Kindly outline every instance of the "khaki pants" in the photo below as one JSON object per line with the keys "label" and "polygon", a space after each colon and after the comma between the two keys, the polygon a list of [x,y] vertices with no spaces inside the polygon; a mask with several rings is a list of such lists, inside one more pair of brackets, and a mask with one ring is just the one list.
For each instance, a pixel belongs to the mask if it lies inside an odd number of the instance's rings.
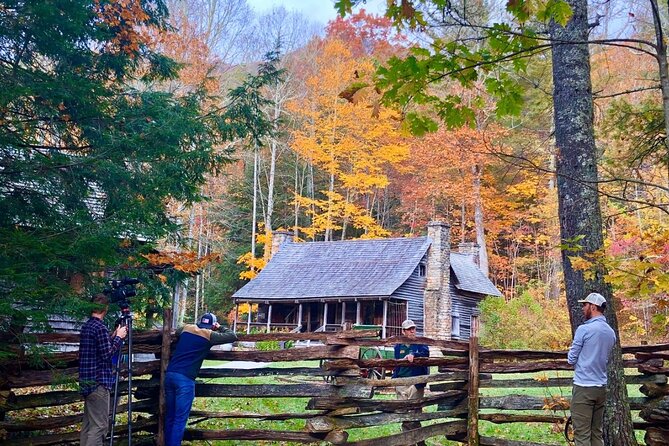
{"label": "khaki pants", "polygon": [[583,387],[575,385],[573,387],[571,406],[571,413],[574,432],[574,441],[576,446],[603,446],[603,431],[602,427],[604,410],[606,398],[606,387]]}
{"label": "khaki pants", "polygon": [[[423,387],[418,388],[414,385],[409,386],[400,386],[396,387],[396,395],[398,400],[407,400],[423,398],[425,388]],[[421,427],[420,421],[406,421],[402,423],[402,431],[407,431],[417,429]],[[420,413],[422,409],[416,409],[414,410],[409,410],[408,413]],[[425,443],[421,441],[415,445],[421,446],[425,446]]]}
{"label": "khaki pants", "polygon": [[84,407],[83,422],[80,435],[80,446],[103,446],[108,429],[109,419],[109,408],[110,392],[102,386],[98,386],[95,391],[85,397]]}

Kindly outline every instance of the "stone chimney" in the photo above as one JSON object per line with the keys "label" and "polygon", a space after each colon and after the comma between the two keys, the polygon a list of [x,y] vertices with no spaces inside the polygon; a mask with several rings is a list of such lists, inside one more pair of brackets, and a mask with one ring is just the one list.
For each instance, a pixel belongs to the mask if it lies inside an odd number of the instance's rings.
{"label": "stone chimney", "polygon": [[428,237],[431,242],[427,257],[426,286],[424,297],[424,308],[425,336],[436,339],[448,340],[451,336],[451,300],[449,291],[450,275],[450,224],[440,221],[433,221],[428,224]]}
{"label": "stone chimney", "polygon": [[291,243],[293,238],[293,233],[289,231],[283,231],[279,230],[272,233],[272,240],[271,245],[270,258],[276,254],[284,243]]}
{"label": "stone chimney", "polygon": [[458,251],[459,253],[468,255],[480,269],[480,247],[477,243],[473,242],[463,242],[458,245]]}

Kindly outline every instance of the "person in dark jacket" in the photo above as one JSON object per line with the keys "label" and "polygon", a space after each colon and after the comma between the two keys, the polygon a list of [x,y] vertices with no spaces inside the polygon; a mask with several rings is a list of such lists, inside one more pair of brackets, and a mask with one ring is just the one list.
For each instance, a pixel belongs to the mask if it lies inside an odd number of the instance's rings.
{"label": "person in dark jacket", "polygon": [[[416,357],[429,357],[429,349],[427,345],[421,344],[396,344],[394,348],[394,355],[395,359],[405,359],[412,363]],[[397,386],[396,391],[397,399],[402,400],[418,399],[424,397],[425,383],[405,386]],[[430,374],[428,366],[418,366],[416,367],[396,367],[393,372],[392,378],[405,378],[426,375]],[[403,337],[416,338],[416,324],[411,320],[405,320],[401,325]],[[402,430],[404,431],[416,429],[421,427],[420,421],[406,421],[402,423]],[[420,413],[420,408],[414,411]],[[425,444],[420,441],[419,445]]]}
{"label": "person in dark jacket", "polygon": [[167,368],[164,382],[166,405],[165,432],[165,446],[177,446],[181,443],[195,395],[195,380],[205,358],[208,354],[211,347],[215,345],[231,343],[237,341],[237,337],[235,333],[227,329],[222,332],[217,331],[220,327],[214,314],[206,313],[201,318],[197,325],[186,325],[177,330],[178,341]]}

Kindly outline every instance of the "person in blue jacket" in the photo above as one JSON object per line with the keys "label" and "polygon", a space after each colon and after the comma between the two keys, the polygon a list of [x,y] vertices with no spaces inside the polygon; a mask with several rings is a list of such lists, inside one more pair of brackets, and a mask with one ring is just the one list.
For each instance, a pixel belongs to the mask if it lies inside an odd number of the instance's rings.
{"label": "person in blue jacket", "polygon": [[[422,357],[429,357],[429,349],[427,345],[421,344],[396,344],[394,348],[394,355],[395,359],[405,359],[413,364],[415,358]],[[396,387],[397,400],[406,400],[424,398],[425,383]],[[393,372],[392,378],[406,378],[430,374],[428,366],[417,366],[415,367],[396,367]],[[416,338],[416,326],[413,320],[407,319],[401,325],[403,337]],[[402,430],[404,431],[416,429],[421,427],[420,421],[406,421],[402,423]],[[415,412],[422,412],[418,408]],[[425,444],[420,441],[419,445]]]}
{"label": "person in blue jacket", "polygon": [[165,446],[177,446],[181,444],[187,422],[195,395],[195,380],[205,358],[208,354],[211,347],[215,345],[231,343],[237,341],[237,335],[230,330],[218,331],[220,327],[214,314],[205,312],[197,325],[188,324],[177,330],[178,339],[175,350],[167,367],[164,384],[165,390],[166,407],[165,428]]}

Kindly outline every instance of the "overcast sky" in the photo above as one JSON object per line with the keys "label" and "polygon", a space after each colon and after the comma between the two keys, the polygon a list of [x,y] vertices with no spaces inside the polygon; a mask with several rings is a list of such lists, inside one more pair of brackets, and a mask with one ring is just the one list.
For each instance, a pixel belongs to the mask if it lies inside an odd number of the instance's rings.
{"label": "overcast sky", "polygon": [[[288,10],[294,10],[300,12],[310,19],[321,23],[324,25],[330,20],[336,18],[336,12],[334,6],[334,0],[247,0],[248,4],[252,7],[259,13],[265,12],[276,6],[283,6]],[[366,4],[360,6],[370,12],[381,13],[385,0],[367,0]]]}

